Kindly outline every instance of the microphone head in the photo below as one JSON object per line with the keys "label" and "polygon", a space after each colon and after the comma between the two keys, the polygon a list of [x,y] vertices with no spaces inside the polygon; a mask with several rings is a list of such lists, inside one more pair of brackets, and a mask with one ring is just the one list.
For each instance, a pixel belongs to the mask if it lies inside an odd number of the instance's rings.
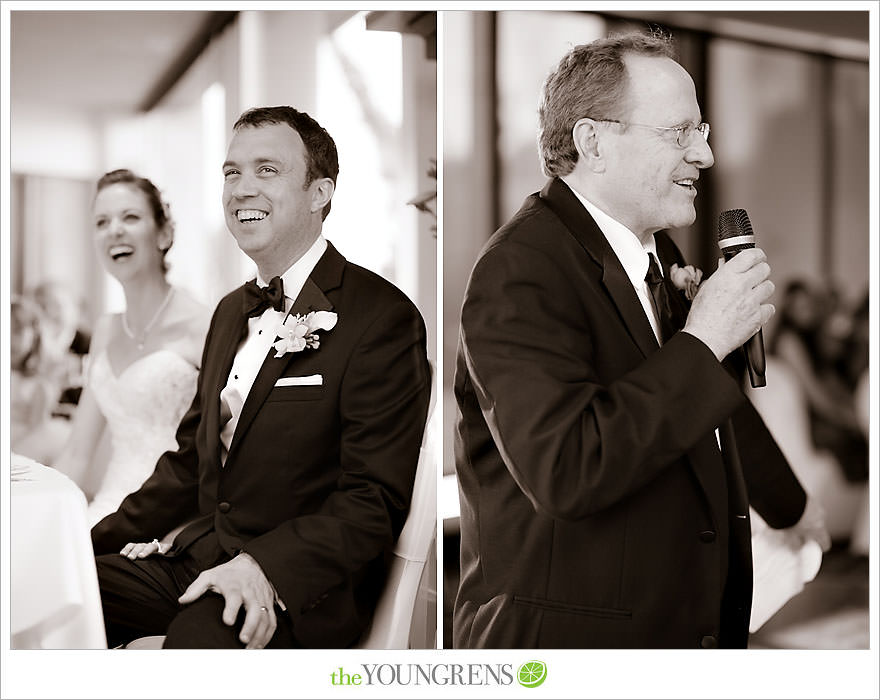
{"label": "microphone head", "polygon": [[744,209],[724,210],[719,217],[718,245],[727,261],[743,250],[755,247],[755,237],[747,214]]}
{"label": "microphone head", "polygon": [[725,240],[729,238],[744,236],[754,236],[747,212],[743,209],[732,209],[723,211],[719,217],[719,222],[718,239],[720,244]]}

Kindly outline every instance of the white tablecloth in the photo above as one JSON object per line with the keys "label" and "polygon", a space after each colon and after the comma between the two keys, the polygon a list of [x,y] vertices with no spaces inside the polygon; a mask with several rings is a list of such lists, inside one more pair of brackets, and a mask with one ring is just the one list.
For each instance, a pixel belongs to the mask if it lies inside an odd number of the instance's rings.
{"label": "white tablecloth", "polygon": [[80,489],[67,477],[53,469],[14,454],[11,472],[11,648],[16,649],[70,649],[107,648],[97,576],[86,513],[86,500]]}

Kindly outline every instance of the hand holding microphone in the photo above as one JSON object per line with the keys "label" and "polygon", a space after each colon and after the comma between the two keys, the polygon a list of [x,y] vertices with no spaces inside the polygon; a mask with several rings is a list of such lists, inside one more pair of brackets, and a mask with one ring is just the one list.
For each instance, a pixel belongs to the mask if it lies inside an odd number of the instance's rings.
{"label": "hand holding microphone", "polygon": [[726,259],[719,262],[719,269],[702,284],[694,300],[684,329],[705,343],[720,361],[739,346],[746,345],[750,377],[753,386],[764,386],[764,355],[761,328],[772,316],[776,309],[766,302],[776,288],[769,279],[770,269],[763,251],[754,247],[754,240],[745,210],[732,210],[721,213],[719,242]]}
{"label": "hand holding microphone", "polygon": [[[747,213],[744,209],[724,210],[719,218],[719,246],[727,262],[744,250],[755,247],[755,239]],[[760,327],[755,335],[749,338],[743,346],[745,354],[752,387],[762,387],[767,385],[765,376],[766,364],[762,330]]]}

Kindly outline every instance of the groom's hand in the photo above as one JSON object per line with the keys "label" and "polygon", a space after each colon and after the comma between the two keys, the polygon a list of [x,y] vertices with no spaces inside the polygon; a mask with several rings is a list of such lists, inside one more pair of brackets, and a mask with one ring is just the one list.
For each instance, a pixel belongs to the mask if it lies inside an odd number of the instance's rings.
{"label": "groom's hand", "polygon": [[230,561],[202,572],[190,585],[177,601],[182,604],[192,603],[208,591],[213,591],[222,595],[226,601],[222,616],[223,623],[230,626],[234,624],[240,609],[243,605],[247,613],[238,639],[249,648],[263,648],[271,639],[276,628],[276,619],[274,609],[275,592],[273,588],[257,562],[249,554],[241,553]]}

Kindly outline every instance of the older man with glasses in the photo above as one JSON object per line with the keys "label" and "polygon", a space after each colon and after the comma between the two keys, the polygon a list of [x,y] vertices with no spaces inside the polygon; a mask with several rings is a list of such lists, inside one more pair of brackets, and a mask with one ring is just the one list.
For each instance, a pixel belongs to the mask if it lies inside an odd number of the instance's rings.
{"label": "older man with glasses", "polygon": [[663,230],[693,224],[699,174],[715,162],[691,77],[673,58],[671,44],[663,38],[632,33],[574,47],[545,81],[541,101],[539,145],[544,172],[551,178],[487,243],[473,270],[463,305],[455,390],[460,413],[456,434],[456,460],[461,494],[462,576],[455,607],[454,640],[457,647],[661,647],[746,647],[752,590],[749,504],[773,527],[796,527],[804,537],[824,538],[823,524],[781,453],[723,361],[772,317],[770,269],[760,248],[742,252],[703,282]]}

